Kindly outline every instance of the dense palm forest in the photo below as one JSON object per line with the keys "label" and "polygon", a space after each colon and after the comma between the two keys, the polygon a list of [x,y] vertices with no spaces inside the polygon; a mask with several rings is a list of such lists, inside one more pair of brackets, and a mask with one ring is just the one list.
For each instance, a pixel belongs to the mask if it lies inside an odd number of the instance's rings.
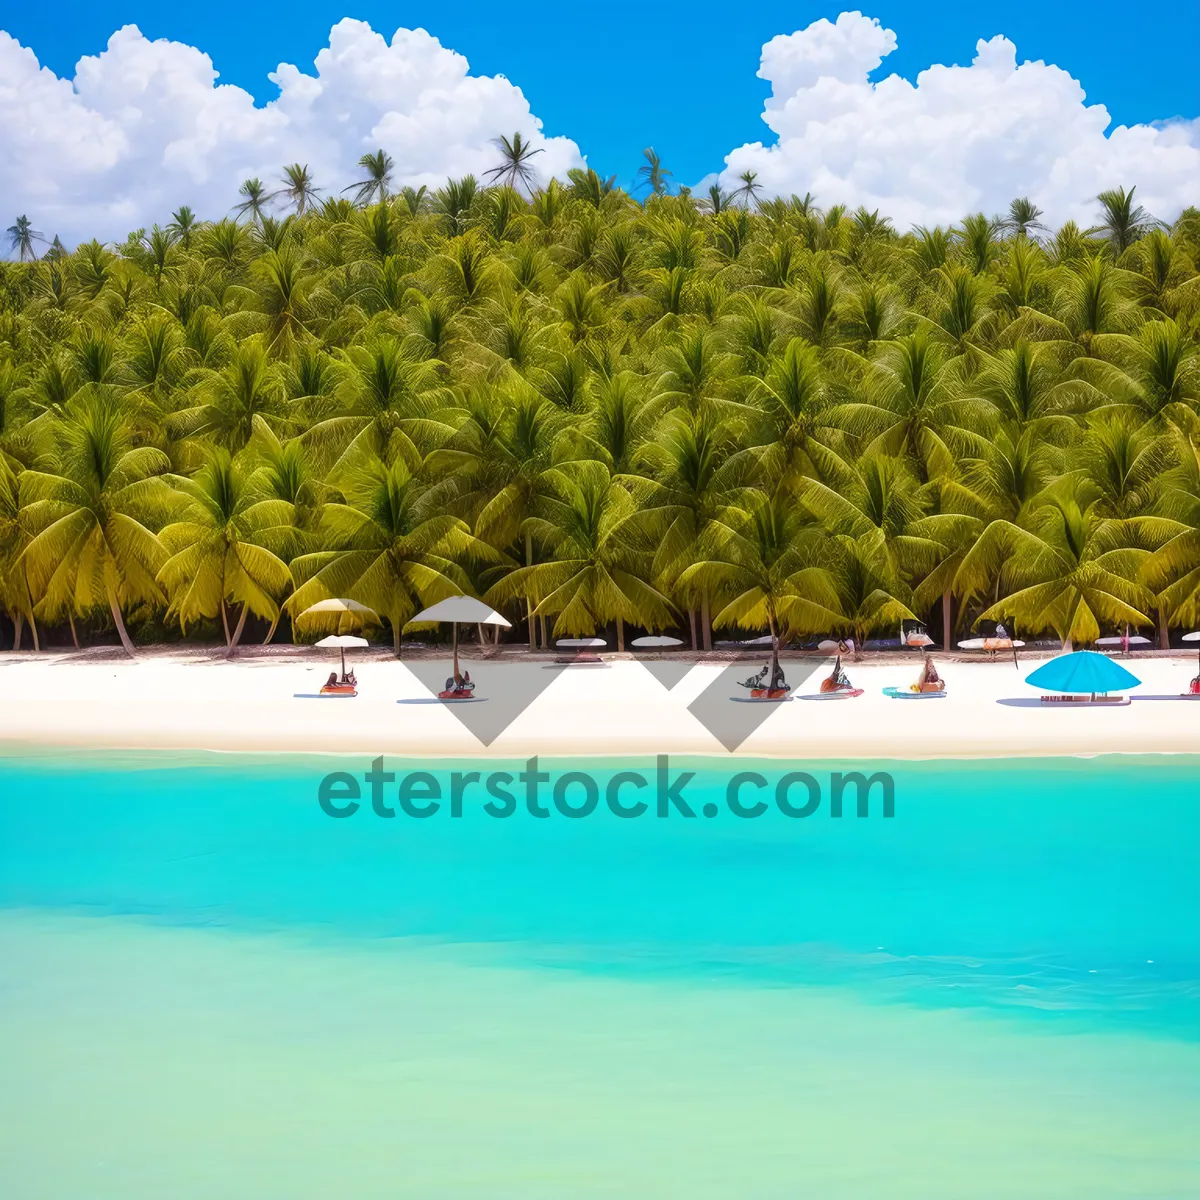
{"label": "dense palm forest", "polygon": [[993,619],[1080,645],[1129,625],[1165,639],[1200,616],[1200,211],[1166,227],[1121,189],[1097,197],[1095,228],[1044,229],[1031,202],[1017,199],[1003,219],[972,214],[955,227],[896,231],[882,214],[761,196],[752,174],[735,194],[670,194],[665,168],[652,152],[633,196],[589,170],[534,187],[529,148],[514,137],[489,181],[454,179],[435,192],[392,189],[393,164],[383,152],[363,158],[363,180],[346,194],[320,192],[303,165],[290,166],[274,186],[250,179],[233,215],[203,223],[187,208],[118,245],[48,246],[24,216],[9,230],[15,259],[0,266],[0,601],[17,645],[120,637],[121,642],[289,637],[292,617],[320,598],[349,596],[375,609],[394,641],[417,610],[457,591],[483,596],[513,620],[512,638],[540,647],[559,635],[675,629],[704,649],[718,628],[866,635],[916,616],[950,639]]}

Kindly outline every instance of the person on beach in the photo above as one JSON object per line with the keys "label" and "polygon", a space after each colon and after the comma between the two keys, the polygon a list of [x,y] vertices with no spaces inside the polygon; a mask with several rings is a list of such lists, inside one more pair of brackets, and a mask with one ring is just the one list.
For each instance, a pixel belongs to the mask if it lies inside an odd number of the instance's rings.
{"label": "person on beach", "polygon": [[938,673],[931,657],[928,653],[925,657],[922,673],[914,690],[921,692],[937,692],[945,689],[945,683],[938,674]]}
{"label": "person on beach", "polygon": [[751,689],[760,689],[765,686],[770,668],[769,664],[763,666],[760,671],[743,681],[742,686]]}
{"label": "person on beach", "polygon": [[820,685],[820,693],[827,693],[853,690],[853,686],[841,666],[841,656],[839,655],[830,676],[823,680]]}

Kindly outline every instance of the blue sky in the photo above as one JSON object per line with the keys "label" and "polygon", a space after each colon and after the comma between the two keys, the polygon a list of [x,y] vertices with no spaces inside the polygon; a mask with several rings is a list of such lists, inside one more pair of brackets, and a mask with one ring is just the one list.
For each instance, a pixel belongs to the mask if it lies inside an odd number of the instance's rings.
{"label": "blue sky", "polygon": [[[768,85],[755,77],[761,45],[775,34],[791,32],[824,15],[832,19],[847,5],[760,1],[753,5],[657,2],[597,15],[593,6],[508,6],[464,0],[454,3],[330,3],[299,0],[282,6],[222,1],[180,6],[136,0],[60,0],[51,11],[33,5],[9,6],[0,24],[58,74],[70,77],[79,55],[98,52],[121,24],[136,23],[148,37],[167,37],[196,45],[211,55],[223,81],[244,86],[262,103],[276,94],[265,74],[283,60],[307,70],[336,19],[357,16],[388,36],[397,26],[423,27],[469,59],[474,73],[503,73],[523,89],[548,133],[571,136],[597,169],[631,180],[643,146],[654,144],[679,181],[691,181],[720,168],[724,154],[742,142],[771,139],[759,116]],[[1200,42],[1200,3],[1145,6],[1098,2],[997,7],[964,4],[879,2],[863,8],[898,33],[899,49],[885,60],[881,74],[898,73],[911,79],[930,62],[969,64],[978,38],[1003,33],[1016,43],[1019,59],[1044,59],[1080,78],[1091,102],[1103,102],[1118,123],[1142,122],[1200,113],[1194,54]]]}

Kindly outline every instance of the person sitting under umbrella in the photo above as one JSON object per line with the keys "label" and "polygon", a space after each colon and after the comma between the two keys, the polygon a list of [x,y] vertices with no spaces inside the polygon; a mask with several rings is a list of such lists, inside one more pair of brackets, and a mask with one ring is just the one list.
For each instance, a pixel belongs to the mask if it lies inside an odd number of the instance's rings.
{"label": "person sitting under umbrella", "polygon": [[945,682],[939,675],[931,657],[927,654],[925,658],[922,673],[915,687],[916,692],[939,692],[945,690]]}
{"label": "person sitting under umbrella", "polygon": [[765,664],[758,672],[742,682],[741,686],[751,689],[760,689],[764,687],[770,670],[769,664]]}
{"label": "person sitting under umbrella", "polygon": [[470,680],[469,670],[459,673],[456,668],[455,673],[446,679],[444,691],[450,691],[469,692],[474,690],[475,684]]}
{"label": "person sitting under umbrella", "polygon": [[829,676],[820,683],[820,693],[826,693],[854,690],[852,685],[841,666],[841,656],[839,655],[836,660],[833,670]]}

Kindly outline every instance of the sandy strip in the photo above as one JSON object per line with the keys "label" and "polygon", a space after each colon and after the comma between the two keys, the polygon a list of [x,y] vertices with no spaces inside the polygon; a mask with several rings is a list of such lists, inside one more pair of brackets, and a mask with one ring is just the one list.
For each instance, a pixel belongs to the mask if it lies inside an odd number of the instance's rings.
{"label": "sandy strip", "polygon": [[[683,676],[669,689],[638,662],[617,660],[598,668],[524,664],[522,671],[546,671],[544,689],[522,712],[488,689],[502,689],[506,666],[481,662],[469,664],[492,723],[512,722],[486,746],[451,710],[436,701],[404,663],[378,659],[358,662],[359,695],[352,699],[314,699],[330,668],[327,656],[227,661],[159,653],[133,661],[115,656],[81,662],[69,656],[0,655],[0,745],[15,754],[21,745],[280,752],[375,753],[415,757],[642,756],[662,753],[725,756],[729,751],[710,729],[749,708],[732,699],[747,694],[734,681],[751,668],[707,662],[678,665]],[[1159,752],[1200,753],[1200,701],[1176,700],[1196,671],[1196,659],[1183,655],[1127,662],[1143,682],[1130,706],[1103,710],[1042,706],[1024,678],[1038,663],[980,662],[942,664],[949,686],[947,698],[920,702],[891,699],[881,689],[910,684],[919,663],[848,663],[851,680],[865,692],[857,699],[829,702],[795,701],[771,706],[765,719],[736,746],[739,756],[794,758],[911,758],[1037,756]],[[815,693],[819,672],[801,682],[807,664],[787,664],[799,694]],[[710,687],[705,703],[689,708]]]}

